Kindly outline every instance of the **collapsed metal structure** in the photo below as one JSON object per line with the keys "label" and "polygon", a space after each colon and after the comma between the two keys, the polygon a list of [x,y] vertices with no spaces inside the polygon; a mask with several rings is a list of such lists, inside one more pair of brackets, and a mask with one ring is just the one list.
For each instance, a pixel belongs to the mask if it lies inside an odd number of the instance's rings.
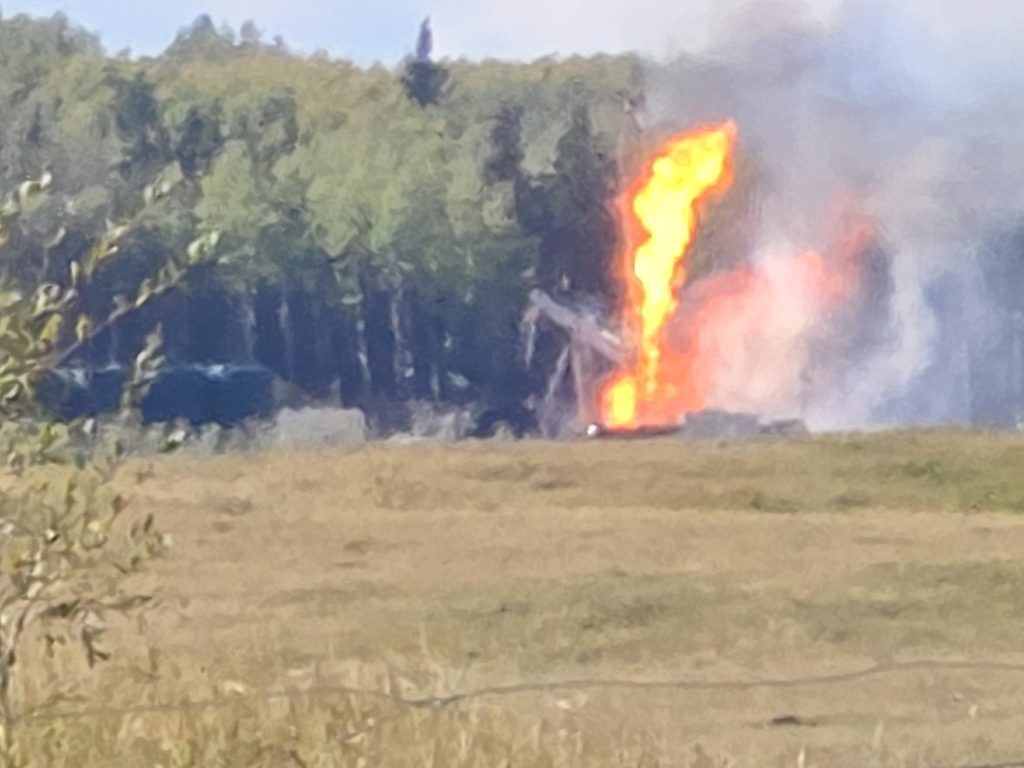
{"label": "collapsed metal structure", "polygon": [[527,334],[526,360],[529,365],[533,355],[533,341],[538,323],[543,317],[568,335],[568,342],[559,356],[538,410],[542,415],[542,429],[549,438],[564,430],[565,425],[552,423],[558,420],[550,415],[560,413],[559,394],[569,376],[575,403],[575,424],[569,427],[569,431],[580,432],[593,428],[601,420],[597,409],[600,383],[611,367],[620,365],[627,360],[628,350],[620,338],[605,327],[596,312],[582,308],[569,307],[536,288],[529,294],[529,305],[524,318]]}
{"label": "collapsed metal structure", "polygon": [[[735,413],[712,409],[687,414],[680,424],[609,431],[603,426],[597,409],[601,384],[612,369],[628,361],[629,349],[626,343],[603,324],[599,313],[584,303],[570,307],[540,290],[533,290],[529,296],[529,304],[523,319],[527,342],[525,351],[527,366],[532,362],[537,325],[543,319],[565,332],[569,339],[558,357],[541,402],[536,404],[542,433],[549,438],[571,434],[624,439],[653,437],[661,435],[710,439],[748,439],[760,436],[792,437],[807,434],[807,427],[800,419],[787,419],[763,423],[756,414]],[[572,393],[574,415],[568,421],[560,395],[568,382]]]}

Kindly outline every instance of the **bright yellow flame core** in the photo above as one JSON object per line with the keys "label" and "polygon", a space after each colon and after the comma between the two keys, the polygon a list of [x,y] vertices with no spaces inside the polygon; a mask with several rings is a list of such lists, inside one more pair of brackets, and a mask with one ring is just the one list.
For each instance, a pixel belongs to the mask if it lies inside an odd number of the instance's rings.
{"label": "bright yellow flame core", "polygon": [[685,371],[663,371],[663,328],[678,306],[676,290],[686,280],[685,258],[696,231],[699,205],[711,194],[724,192],[731,183],[731,161],[736,126],[731,122],[717,127],[688,134],[673,140],[653,162],[632,201],[631,211],[645,236],[628,261],[627,279],[634,289],[625,311],[627,324],[637,333],[639,345],[634,365],[611,381],[602,396],[603,420],[610,427],[631,427],[665,419],[666,406],[679,398],[677,377]]}

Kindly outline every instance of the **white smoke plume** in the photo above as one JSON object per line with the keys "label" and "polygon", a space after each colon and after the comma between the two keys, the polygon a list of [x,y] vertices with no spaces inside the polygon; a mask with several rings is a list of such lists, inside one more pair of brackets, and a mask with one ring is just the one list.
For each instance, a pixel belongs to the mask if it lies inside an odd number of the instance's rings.
{"label": "white smoke plume", "polygon": [[[1024,100],[1013,91],[1010,63],[980,46],[984,30],[957,37],[929,22],[926,4],[864,0],[844,3],[827,23],[791,4],[767,1],[747,7],[703,53],[648,67],[648,108],[656,126],[680,129],[725,118],[737,121],[742,152],[752,152],[769,177],[761,212],[765,241],[756,268],[763,279],[757,307],[737,307],[726,327],[713,332],[719,344],[731,344],[732,355],[716,383],[714,405],[778,416],[802,416],[814,427],[826,429],[906,424],[985,423],[1012,426],[1024,404],[1024,373],[1020,362],[1024,332],[1013,329],[1024,308],[1024,240],[1012,238],[1024,215],[1024,135],[1019,126]],[[825,248],[838,197],[850,193],[864,213],[873,218],[886,256],[883,273],[866,275],[869,300],[859,317],[836,318],[801,299],[801,277],[792,271],[792,248],[777,248],[778,232],[797,248]],[[831,322],[835,333],[821,336]]]}

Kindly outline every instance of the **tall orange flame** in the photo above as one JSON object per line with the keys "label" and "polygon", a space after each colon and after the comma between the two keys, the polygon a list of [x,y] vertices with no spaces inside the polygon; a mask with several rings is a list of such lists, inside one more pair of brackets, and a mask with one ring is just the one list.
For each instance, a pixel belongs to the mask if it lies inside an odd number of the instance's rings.
{"label": "tall orange flame", "polygon": [[630,200],[627,223],[639,242],[629,250],[623,264],[629,297],[624,309],[624,326],[636,341],[635,360],[609,382],[602,392],[600,407],[604,425],[613,428],[658,426],[673,422],[693,404],[702,401],[706,383],[690,375],[688,360],[671,349],[663,336],[666,323],[678,307],[677,292],[686,279],[686,257],[696,230],[701,207],[710,196],[724,193],[732,183],[732,155],[736,130],[733,122],[677,137],[649,164]]}

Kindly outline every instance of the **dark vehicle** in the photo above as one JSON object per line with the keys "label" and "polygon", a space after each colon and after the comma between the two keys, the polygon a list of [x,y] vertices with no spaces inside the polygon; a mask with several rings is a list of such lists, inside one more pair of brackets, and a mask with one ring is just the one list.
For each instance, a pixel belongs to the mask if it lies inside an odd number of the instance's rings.
{"label": "dark vehicle", "polygon": [[[183,419],[195,426],[211,423],[227,426],[236,425],[250,418],[268,418],[273,412],[273,372],[260,366],[217,365],[213,366],[191,365],[165,368],[155,374],[140,405],[143,423],[159,423]],[[37,397],[42,406],[55,417],[64,420],[95,417],[118,410],[125,386],[126,372],[119,366],[93,370],[77,368],[59,369],[46,375],[40,384]]]}
{"label": "dark vehicle", "polygon": [[37,399],[44,409],[58,419],[71,420],[78,418],[90,418],[118,410],[125,383],[125,373],[120,367],[112,366],[99,369],[68,368],[51,371],[43,376],[37,388]]}
{"label": "dark vehicle", "polygon": [[166,422],[184,418],[194,426],[212,423],[227,426],[236,425],[251,417],[268,418],[273,411],[273,373],[268,369],[256,366],[194,366],[170,368],[156,375],[140,405],[143,423]]}

